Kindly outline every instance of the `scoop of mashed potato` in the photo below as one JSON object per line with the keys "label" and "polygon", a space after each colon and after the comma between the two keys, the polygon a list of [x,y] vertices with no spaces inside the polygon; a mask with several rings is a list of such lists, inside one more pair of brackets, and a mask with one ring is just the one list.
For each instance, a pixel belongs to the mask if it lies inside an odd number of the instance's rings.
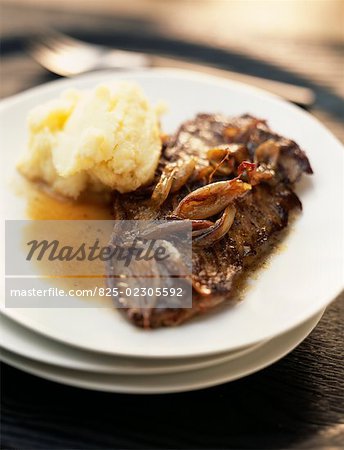
{"label": "scoop of mashed potato", "polygon": [[76,198],[86,189],[99,190],[108,189],[117,190],[122,193],[132,191],[147,183],[153,178],[161,152],[161,143],[158,108],[151,106],[139,86],[132,83],[122,83],[115,85],[100,85],[93,90],[87,91],[72,90],[64,92],[59,98],[39,106],[32,110],[28,117],[29,137],[28,150],[19,163],[18,168],[21,173],[31,180],[40,180],[45,182],[56,192],[66,196]]}

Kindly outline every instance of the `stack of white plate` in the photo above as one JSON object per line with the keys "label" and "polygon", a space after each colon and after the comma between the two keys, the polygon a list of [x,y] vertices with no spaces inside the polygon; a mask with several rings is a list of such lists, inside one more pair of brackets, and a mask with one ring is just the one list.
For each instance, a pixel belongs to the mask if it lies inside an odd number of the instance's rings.
{"label": "stack of white plate", "polygon": [[77,307],[82,299],[68,309],[32,308],[21,309],[6,307],[6,302],[1,298],[1,336],[2,360],[25,371],[53,380],[81,387],[118,392],[153,393],[184,391],[223,383],[250,374],[278,360],[300,343],[318,322],[324,309],[343,290],[343,147],[323,126],[307,113],[275,97],[248,86],[190,72],[163,69],[116,74],[99,72],[70,80],[62,80],[30,91],[3,102],[0,119],[2,151],[4,158],[2,166],[2,219],[25,219],[25,198],[20,196],[13,185],[15,178],[15,161],[26,146],[25,119],[31,108],[52,98],[68,87],[86,88],[116,79],[137,80],[152,101],[164,99],[170,109],[163,121],[163,130],[173,132],[185,120],[200,112],[220,112],[231,116],[247,112],[267,119],[274,130],[297,141],[306,152],[314,170],[314,175],[303,180],[296,188],[303,204],[303,211],[293,224],[284,244],[284,250],[274,254],[268,265],[251,284],[242,301],[191,321],[179,327],[154,330],[141,330],[129,324],[120,312],[88,303],[88,307]]}
{"label": "stack of white plate", "polygon": [[[143,347],[137,349],[137,354],[130,353],[130,345],[124,347],[121,355],[96,351],[95,345],[89,345],[86,338],[83,348],[74,346],[83,342],[68,342],[66,335],[64,342],[43,335],[19,324],[2,314],[0,318],[1,330],[2,360],[20,369],[45,378],[63,383],[86,388],[108,391],[134,393],[159,393],[174,392],[197,389],[230,381],[250,374],[269,365],[282,357],[298,345],[310,332],[321,319],[321,312],[294,329],[271,340],[256,343],[239,349],[219,353],[215,350],[223,350],[223,345],[213,346],[214,354],[202,355],[202,345],[197,346],[201,356],[185,351],[182,344],[164,352],[164,336],[160,340],[159,332],[154,336],[159,342],[158,346],[154,345],[145,352]],[[194,339],[191,331],[189,339]],[[107,345],[101,350],[109,350]],[[171,357],[162,356],[165,352]],[[172,330],[178,335],[178,330]],[[90,332],[90,338],[95,337]],[[91,346],[92,351],[86,349]],[[150,355],[155,354],[154,359]]]}

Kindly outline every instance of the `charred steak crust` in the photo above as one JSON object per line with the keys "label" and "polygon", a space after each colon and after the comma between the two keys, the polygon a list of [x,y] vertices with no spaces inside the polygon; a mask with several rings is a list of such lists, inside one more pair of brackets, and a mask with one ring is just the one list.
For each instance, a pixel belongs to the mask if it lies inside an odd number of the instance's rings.
{"label": "charred steak crust", "polygon": [[[164,149],[159,170],[159,174],[166,163],[178,161],[179,158],[194,156],[197,160],[197,169],[208,166],[207,151],[212,148],[232,144],[245,144],[249,161],[254,161],[257,148],[262,144],[269,141],[277,145],[279,150],[278,165],[273,183],[260,183],[244,196],[234,200],[236,211],[234,222],[226,235],[211,246],[203,248],[193,248],[193,308],[183,309],[153,309],[147,313],[128,306],[124,311],[131,322],[140,327],[156,327],[177,325],[196,315],[210,310],[234,296],[237,279],[243,276],[256,261],[261,259],[279,234],[287,225],[290,212],[302,208],[301,202],[293,191],[292,186],[304,173],[311,174],[312,170],[308,158],[295,142],[282,137],[271,131],[265,121],[248,115],[232,118],[228,118],[221,115],[198,114],[195,119],[183,123],[175,135],[169,139]],[[148,210],[143,204],[142,192],[117,196],[115,200],[115,218],[140,219],[165,218],[170,215],[178,202],[189,192],[199,187],[200,181],[191,180],[180,192],[170,196],[159,208]],[[109,284],[114,283],[110,277]]]}

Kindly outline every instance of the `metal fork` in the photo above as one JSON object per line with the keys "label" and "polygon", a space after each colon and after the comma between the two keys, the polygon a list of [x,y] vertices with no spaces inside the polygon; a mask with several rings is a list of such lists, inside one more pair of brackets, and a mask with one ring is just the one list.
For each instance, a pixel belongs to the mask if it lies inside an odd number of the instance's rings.
{"label": "metal fork", "polygon": [[217,75],[234,80],[241,81],[269,91],[305,108],[310,107],[314,101],[314,92],[307,88],[290,84],[239,73],[188,62],[181,59],[177,59],[109,48],[84,42],[73,38],[62,33],[49,31],[49,34],[43,34],[31,40],[28,46],[28,51],[35,60],[45,68],[56,74],[67,77],[73,76],[87,72],[103,69],[136,69],[154,66],[159,67],[173,67],[190,69]]}
{"label": "metal fork", "polygon": [[90,44],[73,38],[58,32],[49,32],[49,34],[35,37],[29,42],[28,49],[33,58],[44,67],[56,74],[67,77],[73,76],[90,71],[109,68],[118,69],[130,69],[141,68],[151,66],[151,59],[148,55],[141,53],[118,50],[113,50],[106,47]]}

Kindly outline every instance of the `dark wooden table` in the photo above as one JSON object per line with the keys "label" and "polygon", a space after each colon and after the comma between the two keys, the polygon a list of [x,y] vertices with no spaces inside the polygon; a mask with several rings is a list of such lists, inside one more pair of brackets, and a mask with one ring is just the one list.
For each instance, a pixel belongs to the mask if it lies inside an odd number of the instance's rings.
{"label": "dark wooden table", "polygon": [[[143,396],[102,393],[78,389],[43,380],[2,364],[1,449],[127,449],[152,448],[257,449],[303,448],[312,449],[344,449],[344,298],[342,294],[327,310],[319,324],[309,337],[290,354],[267,369],[241,380],[201,391],[169,395]],[[172,37],[156,36],[149,27],[140,29],[140,36],[135,33],[138,24],[127,23],[114,33],[106,18],[87,19],[87,33],[84,26],[68,28],[70,18],[64,18],[64,29],[80,37],[102,43],[178,56],[248,73],[268,76],[280,80],[302,84],[313,88],[317,95],[317,101],[312,111],[343,140],[344,99],[332,88],[339,81],[328,66],[323,84],[320,75],[314,68],[314,77],[306,77],[263,60],[257,60],[241,53],[221,48],[181,41]],[[54,78],[31,60],[23,51],[27,37],[24,27],[21,33],[4,37],[2,44],[2,97],[6,96]],[[306,43],[313,50],[308,54],[301,45],[299,58],[309,58],[309,64],[320,55],[326,54],[327,48],[318,44]],[[342,58],[343,48],[339,44],[337,57]],[[266,44],[283,48],[283,43],[271,43]]]}

